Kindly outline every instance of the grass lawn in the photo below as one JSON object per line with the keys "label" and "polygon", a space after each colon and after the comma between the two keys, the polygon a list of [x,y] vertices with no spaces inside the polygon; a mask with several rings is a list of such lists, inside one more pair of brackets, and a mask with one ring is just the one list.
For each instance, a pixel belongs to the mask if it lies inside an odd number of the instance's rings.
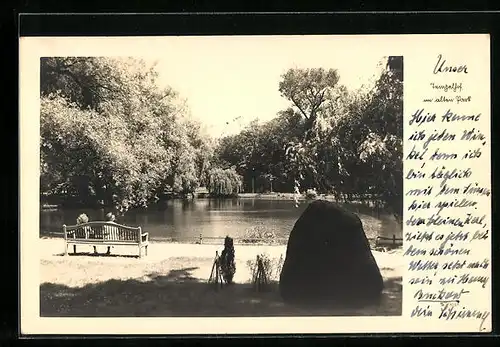
{"label": "grass lawn", "polygon": [[251,273],[246,263],[262,251],[277,259],[287,249],[283,246],[236,246],[237,269],[234,284],[217,290],[206,282],[211,272],[215,250],[223,248],[215,245],[193,245],[158,243],[151,244],[148,256],[141,259],[131,257],[132,249],[113,249],[114,256],[94,256],[87,252],[91,250],[81,245],[80,255],[60,256],[64,242],[59,239],[41,239],[40,282],[41,316],[76,316],[83,317],[114,316],[118,317],[135,316],[242,316],[361,315],[401,315],[402,305],[402,287],[401,282],[402,254],[373,252],[386,283],[381,305],[356,309],[314,308],[298,307],[283,303],[279,295],[275,281],[268,292],[254,292],[250,283]]}

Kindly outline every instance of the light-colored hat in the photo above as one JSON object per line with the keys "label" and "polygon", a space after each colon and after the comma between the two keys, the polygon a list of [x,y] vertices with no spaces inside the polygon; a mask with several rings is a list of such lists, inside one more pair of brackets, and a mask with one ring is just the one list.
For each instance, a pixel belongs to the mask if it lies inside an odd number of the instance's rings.
{"label": "light-colored hat", "polygon": [[88,222],[89,220],[88,216],[84,213],[80,214],[77,218],[77,224],[83,224]]}
{"label": "light-colored hat", "polygon": [[109,221],[114,221],[115,219],[115,215],[111,212],[110,212],[106,214],[106,220]]}

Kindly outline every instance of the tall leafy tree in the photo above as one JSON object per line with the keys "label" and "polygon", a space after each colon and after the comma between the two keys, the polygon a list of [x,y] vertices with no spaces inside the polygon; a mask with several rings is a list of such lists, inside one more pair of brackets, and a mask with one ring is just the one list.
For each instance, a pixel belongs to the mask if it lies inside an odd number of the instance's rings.
{"label": "tall leafy tree", "polygon": [[291,101],[293,105],[305,119],[304,128],[304,133],[306,136],[314,124],[326,101],[331,97],[331,93],[333,89],[337,84],[339,80],[339,75],[336,69],[332,69],[326,70],[322,68],[300,69],[296,68],[292,68],[282,75],[282,80],[279,84],[279,90],[283,97]]}
{"label": "tall leafy tree", "polygon": [[113,205],[123,211],[136,206],[144,206],[158,199],[158,195],[166,191],[182,193],[193,191],[199,184],[202,158],[208,154],[199,152],[206,138],[200,137],[198,124],[189,118],[185,102],[170,88],[158,88],[157,75],[154,68],[148,68],[143,61],[132,59],[116,59],[100,57],[42,58],[41,63],[41,140],[42,190],[48,194],[74,195],[85,203],[100,201],[107,205]]}
{"label": "tall leafy tree", "polygon": [[335,194],[339,199],[353,200],[368,198],[392,210],[397,217],[401,214],[402,192],[402,140],[403,66],[402,57],[389,57],[385,62],[385,67],[377,77],[375,84],[350,91],[339,83],[339,76],[336,70],[312,69],[292,69],[283,75],[279,87],[280,93],[291,102],[291,107],[278,113],[277,117],[264,124],[253,123],[239,134],[222,139],[217,150],[218,156],[228,167],[233,165],[244,180],[247,191],[251,177],[263,177],[259,185],[269,185],[272,178],[274,190],[292,192],[295,184],[302,189],[314,188],[322,192]]}
{"label": "tall leafy tree", "polygon": [[403,185],[403,81],[403,57],[389,57],[386,71],[382,73],[375,86],[373,96],[363,118],[364,122],[368,124],[369,132],[359,149],[361,162],[370,166],[370,171],[374,173],[370,177],[374,193],[380,196],[385,206],[391,209],[398,220],[402,217]]}

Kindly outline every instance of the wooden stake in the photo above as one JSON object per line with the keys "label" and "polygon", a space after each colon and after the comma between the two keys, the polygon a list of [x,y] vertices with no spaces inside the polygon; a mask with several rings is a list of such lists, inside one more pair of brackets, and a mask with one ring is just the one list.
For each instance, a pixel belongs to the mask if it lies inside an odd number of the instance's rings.
{"label": "wooden stake", "polygon": [[220,266],[219,259],[218,251],[216,251],[216,253],[214,261],[208,283],[214,283],[217,290],[220,286],[221,288],[223,284],[222,274],[220,270]]}
{"label": "wooden stake", "polygon": [[256,268],[253,281],[255,291],[260,291],[264,290],[267,286],[268,284],[268,280],[263,263],[262,258],[258,255],[257,254],[256,263]]}

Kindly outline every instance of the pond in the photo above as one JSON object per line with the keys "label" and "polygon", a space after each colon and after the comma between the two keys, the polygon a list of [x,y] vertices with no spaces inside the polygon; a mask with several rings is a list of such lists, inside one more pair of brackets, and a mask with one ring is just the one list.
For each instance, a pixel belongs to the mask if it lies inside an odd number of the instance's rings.
{"label": "pond", "polygon": [[[117,216],[117,223],[134,226],[141,226],[143,230],[149,232],[150,239],[158,241],[174,239],[178,241],[199,238],[200,234],[204,237],[223,237],[228,235],[234,238],[243,238],[249,231],[257,229],[273,232],[277,237],[287,238],[295,222],[306,207],[308,203],[302,200],[297,208],[293,200],[282,200],[274,199],[266,200],[255,198],[237,198],[233,199],[218,199],[171,200],[162,205],[153,206],[146,209],[129,211],[123,216]],[[91,220],[103,220],[108,210],[102,209],[56,209],[52,210],[41,210],[40,215],[40,231],[41,235],[51,232],[62,232],[62,224],[74,225],[77,217],[80,213],[86,213]],[[364,229],[368,238],[374,238],[378,236],[401,237],[401,232],[396,229],[395,221],[390,216],[365,207],[345,206],[359,215],[363,223]]]}

